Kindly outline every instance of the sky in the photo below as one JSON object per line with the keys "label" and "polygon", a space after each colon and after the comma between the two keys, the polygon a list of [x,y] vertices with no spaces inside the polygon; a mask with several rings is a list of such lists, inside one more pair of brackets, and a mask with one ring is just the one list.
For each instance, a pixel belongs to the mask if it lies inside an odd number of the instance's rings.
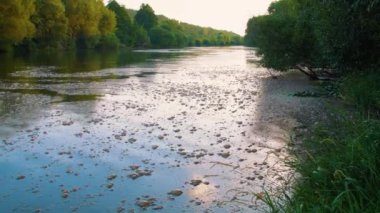
{"label": "sky", "polygon": [[269,5],[274,0],[117,0],[117,2],[131,9],[138,9],[142,3],[147,3],[154,9],[156,14],[164,15],[170,18],[176,19],[182,22],[224,30],[232,31],[241,35],[244,35],[245,30],[248,19],[255,15],[260,15],[265,14]]}

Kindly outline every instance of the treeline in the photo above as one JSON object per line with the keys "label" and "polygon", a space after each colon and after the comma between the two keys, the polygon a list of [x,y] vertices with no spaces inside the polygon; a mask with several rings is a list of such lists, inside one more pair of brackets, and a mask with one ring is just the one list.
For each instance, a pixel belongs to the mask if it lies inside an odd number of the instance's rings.
{"label": "treeline", "polygon": [[204,28],[179,22],[162,16],[157,16],[149,5],[143,4],[132,18],[127,9],[114,0],[105,5],[102,0],[2,0],[0,7],[0,51],[8,51],[15,47],[28,48],[64,48],[115,48],[122,46],[136,48],[147,48],[151,47],[160,48],[193,46],[210,45],[234,45],[241,44],[242,40],[240,36],[231,32],[215,30],[210,28]]}
{"label": "treeline", "polygon": [[[216,30],[212,28],[208,27],[202,27],[182,22],[179,22],[176,20],[168,18],[162,15],[157,15],[159,25],[164,29],[169,27],[170,31],[176,34],[180,37],[186,36],[185,40],[182,39],[181,41],[185,41],[185,43],[182,42],[181,46],[213,46],[236,45],[243,45],[243,38],[239,35],[232,32],[221,30]],[[127,10],[131,17],[135,17],[138,11],[127,9]]]}
{"label": "treeline", "polygon": [[337,0],[322,1],[308,0],[280,0],[271,4],[268,10],[268,15],[253,17],[248,21],[245,38],[246,45],[258,47],[258,54],[262,56],[261,64],[266,67],[278,70],[286,70],[296,68],[307,74],[312,78],[318,78],[322,73],[326,75],[333,74],[339,74],[356,70],[366,70],[379,64],[380,56],[380,1],[376,0],[349,0],[345,1]]}

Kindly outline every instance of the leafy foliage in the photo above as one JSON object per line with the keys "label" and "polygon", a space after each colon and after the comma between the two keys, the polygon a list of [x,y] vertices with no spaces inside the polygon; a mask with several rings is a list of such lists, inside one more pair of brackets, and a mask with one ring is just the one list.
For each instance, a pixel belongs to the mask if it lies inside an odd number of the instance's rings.
{"label": "leafy foliage", "polygon": [[0,51],[9,51],[12,47],[31,48],[85,48],[116,48],[120,46],[129,47],[147,48],[152,47],[157,48],[180,47],[199,45],[224,45],[241,44],[241,39],[239,35],[229,32],[200,27],[179,22],[160,15],[155,15],[154,10],[147,4],[143,4],[139,11],[132,11],[119,4],[116,0],[110,0],[106,7],[102,0],[2,0],[0,7]]}
{"label": "leafy foliage", "polygon": [[136,23],[141,26],[146,30],[149,32],[152,28],[156,26],[158,22],[157,16],[155,14],[153,9],[147,4],[142,4],[140,10],[136,13],[135,18]]}
{"label": "leafy foliage", "polygon": [[150,45],[150,38],[147,32],[143,27],[136,25],[134,25],[135,35],[134,46],[136,47],[140,47],[144,48],[145,47],[149,47]]}
{"label": "leafy foliage", "polygon": [[338,0],[324,1],[302,0],[281,0],[271,4],[268,10],[268,15],[259,16],[251,18],[247,24],[245,40],[246,44],[258,47],[258,54],[262,56],[261,64],[266,67],[281,70],[286,70],[297,67],[306,67],[311,71],[315,69],[329,70],[337,73],[349,71],[360,68],[361,69],[379,63],[380,55],[380,8],[380,2],[376,0],[358,1],[342,1]]}
{"label": "leafy foliage", "polygon": [[49,46],[58,47],[62,45],[62,41],[66,40],[68,28],[68,20],[65,14],[65,9],[63,3],[59,0],[36,0],[36,12],[34,15],[32,20],[36,27],[36,34],[34,38],[40,46]]}
{"label": "leafy foliage", "polygon": [[114,30],[115,32],[117,22],[116,19],[115,13],[108,9],[104,7],[101,7],[102,14],[98,24],[99,32],[100,30],[101,35],[106,35],[113,34]]}
{"label": "leafy foliage", "polygon": [[31,38],[35,32],[35,27],[30,18],[34,14],[35,10],[34,0],[2,0],[0,6],[0,50],[3,49],[3,50],[7,49],[12,45],[16,44],[22,41],[27,38]]}
{"label": "leafy foliage", "polygon": [[114,0],[112,2],[111,0],[107,6],[108,10],[109,9],[115,13],[117,21],[117,26],[115,34],[119,39],[121,43],[128,46],[132,46],[134,43],[136,34],[133,24],[129,15],[126,8],[120,5]]}
{"label": "leafy foliage", "polygon": [[174,20],[164,20],[160,22],[159,26],[154,27],[150,32],[150,37],[153,47],[182,47],[187,45],[187,39],[180,23]]}
{"label": "leafy foliage", "polygon": [[65,4],[66,8],[66,14],[68,18],[69,22],[69,36],[76,38],[80,37],[87,38],[100,34],[98,24],[102,16],[102,15],[98,7],[99,6],[99,2],[95,0],[62,0]]}
{"label": "leafy foliage", "polygon": [[366,73],[353,73],[346,77],[341,85],[341,96],[346,103],[353,103],[358,110],[362,113],[368,116],[380,118],[380,76],[375,70],[371,70]]}

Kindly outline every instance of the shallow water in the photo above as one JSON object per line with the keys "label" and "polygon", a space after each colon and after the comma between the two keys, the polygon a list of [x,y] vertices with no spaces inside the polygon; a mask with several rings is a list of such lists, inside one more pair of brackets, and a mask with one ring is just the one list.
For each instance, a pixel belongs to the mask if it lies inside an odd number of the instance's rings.
{"label": "shallow water", "polygon": [[[88,52],[51,54],[45,53],[27,57],[1,56],[2,66],[0,70],[0,185],[0,212],[148,212],[152,211],[171,212],[243,212],[264,210],[259,198],[265,186],[283,181],[281,165],[283,149],[276,149],[264,144],[271,144],[268,138],[256,128],[262,122],[260,105],[262,78],[268,75],[266,71],[249,62],[254,59],[254,50],[243,47],[222,48],[189,48],[182,50],[165,50],[101,53]],[[177,188],[184,193],[178,196],[167,194]],[[151,205],[145,208],[137,206],[138,202]],[[269,160],[269,155],[275,152],[274,161]],[[283,132],[278,132],[284,138]]]}

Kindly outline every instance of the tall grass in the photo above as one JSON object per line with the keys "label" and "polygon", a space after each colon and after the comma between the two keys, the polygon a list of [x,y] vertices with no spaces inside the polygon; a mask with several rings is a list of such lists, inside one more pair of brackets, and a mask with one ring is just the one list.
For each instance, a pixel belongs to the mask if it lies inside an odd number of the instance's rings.
{"label": "tall grass", "polygon": [[299,161],[296,168],[302,176],[299,183],[295,186],[294,195],[288,204],[288,210],[298,209],[302,206],[303,212],[380,212],[380,122],[377,120],[364,119],[361,117],[354,117],[346,115],[332,121],[328,125],[320,126],[315,129],[312,137],[305,141],[305,148],[309,153],[307,158]]}
{"label": "tall grass", "polygon": [[354,104],[361,114],[369,116],[369,117],[374,116],[379,118],[380,112],[380,74],[375,71],[371,71],[363,73],[352,74],[346,77],[341,85],[341,93],[342,99],[346,102],[350,104]]}
{"label": "tall grass", "polygon": [[291,197],[280,202],[274,201],[280,199],[267,196],[265,200],[272,212],[310,212],[365,213],[380,212],[380,122],[377,111],[380,107],[380,76],[374,72],[366,75],[352,75],[343,80],[341,87],[341,96],[347,103],[355,105],[357,112],[349,111],[341,112],[335,116],[328,122],[314,127],[311,136],[304,141],[304,151],[308,155],[302,155],[295,164],[296,170],[302,177],[295,183]]}

